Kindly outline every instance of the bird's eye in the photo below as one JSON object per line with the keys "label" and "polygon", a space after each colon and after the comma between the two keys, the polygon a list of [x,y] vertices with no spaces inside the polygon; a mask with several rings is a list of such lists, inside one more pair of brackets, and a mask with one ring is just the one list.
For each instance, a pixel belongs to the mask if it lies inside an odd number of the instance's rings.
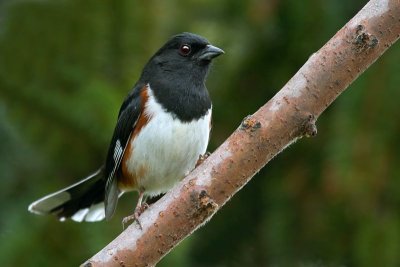
{"label": "bird's eye", "polygon": [[191,49],[190,45],[186,44],[182,44],[184,45],[181,45],[179,49],[179,53],[183,56],[185,56],[189,55],[190,51],[191,53]]}

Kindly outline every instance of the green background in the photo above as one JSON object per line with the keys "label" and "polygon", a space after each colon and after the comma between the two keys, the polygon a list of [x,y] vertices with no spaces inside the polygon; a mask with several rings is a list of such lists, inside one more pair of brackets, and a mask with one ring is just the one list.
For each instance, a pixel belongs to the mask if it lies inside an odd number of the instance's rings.
{"label": "green background", "polygon": [[[104,160],[120,104],[138,77],[143,66],[149,58],[171,35],[184,31],[199,33],[227,52],[216,60],[207,83],[213,102],[213,130],[209,151],[213,150],[225,140],[245,116],[254,112],[280,89],[308,58],[335,34],[368,1],[328,0],[261,0],[115,1],[72,1],[21,0],[0,2],[0,266],[76,266],[98,251],[121,232],[121,219],[131,213],[136,202],[137,194],[129,194],[122,199],[115,216],[110,222],[90,223],[59,222],[53,217],[36,216],[27,212],[27,205],[37,198],[75,182],[96,169]],[[400,123],[399,118],[400,48],[397,43],[357,80],[318,120],[318,136],[297,142],[274,159],[207,224],[182,243],[161,261],[160,266],[400,266]]]}

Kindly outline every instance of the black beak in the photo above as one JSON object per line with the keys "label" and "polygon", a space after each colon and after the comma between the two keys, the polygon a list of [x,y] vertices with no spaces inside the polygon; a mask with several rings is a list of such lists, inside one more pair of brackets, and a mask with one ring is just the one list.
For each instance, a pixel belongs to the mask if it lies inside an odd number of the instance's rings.
{"label": "black beak", "polygon": [[211,45],[207,45],[203,50],[199,56],[199,59],[202,60],[210,61],[214,58],[220,55],[225,53],[223,50],[215,46]]}

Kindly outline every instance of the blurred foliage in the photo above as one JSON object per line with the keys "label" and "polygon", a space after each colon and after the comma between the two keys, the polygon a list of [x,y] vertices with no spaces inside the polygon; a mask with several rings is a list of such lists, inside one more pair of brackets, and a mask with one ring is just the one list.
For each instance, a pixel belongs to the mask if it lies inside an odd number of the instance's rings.
{"label": "blurred foliage", "polygon": [[[243,117],[253,112],[276,93],[311,55],[317,50],[368,1],[322,0],[176,1],[94,1],[72,1],[21,0],[0,2],[0,185],[0,266],[76,266],[103,247],[121,231],[121,218],[133,211],[137,195],[131,194],[123,198],[116,215],[111,222],[90,223],[58,222],[55,218],[35,216],[27,212],[28,204],[39,197],[76,181],[98,167],[104,159],[120,104],[138,77],[143,66],[152,54],[169,36],[184,31],[201,34],[226,51],[226,55],[217,60],[207,82],[214,104],[214,126],[210,149],[214,150],[239,124]],[[398,104],[400,97],[400,51],[398,43],[356,81],[318,120],[319,133],[317,137],[299,141],[273,160],[204,227],[195,233],[161,261],[160,266],[400,266],[400,128]]]}

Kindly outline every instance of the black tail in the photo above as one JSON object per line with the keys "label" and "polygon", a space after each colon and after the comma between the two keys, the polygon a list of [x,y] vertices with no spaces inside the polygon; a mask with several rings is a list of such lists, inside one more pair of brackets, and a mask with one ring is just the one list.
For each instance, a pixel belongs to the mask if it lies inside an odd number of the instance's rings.
{"label": "black tail", "polygon": [[73,185],[46,196],[34,202],[29,206],[28,210],[36,214],[54,214],[62,221],[68,218],[78,222],[85,221],[90,221],[90,222],[103,220],[105,216],[104,206],[105,188],[105,179],[101,178],[102,168],[81,181]]}

